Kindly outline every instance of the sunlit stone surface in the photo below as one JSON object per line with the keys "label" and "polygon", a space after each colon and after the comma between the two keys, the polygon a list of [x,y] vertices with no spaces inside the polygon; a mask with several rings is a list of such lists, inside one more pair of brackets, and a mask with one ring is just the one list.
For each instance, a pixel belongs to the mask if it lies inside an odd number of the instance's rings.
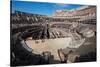
{"label": "sunlit stone surface", "polygon": [[35,43],[35,41],[33,40],[28,40],[26,41],[27,45],[33,49],[33,54],[35,50],[35,53],[40,53],[40,54],[45,51],[50,51],[53,56],[54,54],[54,58],[57,60],[59,60],[59,59],[58,55],[57,50],[61,48],[65,48],[68,47],[71,41],[71,38],[69,37],[67,38],[63,38],[49,39],[45,39],[45,42],[41,42],[41,40],[36,40],[40,43]]}

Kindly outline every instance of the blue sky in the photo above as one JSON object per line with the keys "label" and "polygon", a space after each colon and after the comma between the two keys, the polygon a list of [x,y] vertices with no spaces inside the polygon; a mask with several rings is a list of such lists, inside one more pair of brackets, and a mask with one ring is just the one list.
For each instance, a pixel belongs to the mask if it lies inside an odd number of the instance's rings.
{"label": "blue sky", "polygon": [[12,11],[16,11],[15,10],[29,13],[38,14],[51,16],[56,10],[69,10],[78,8],[84,5],[72,4],[65,4],[57,3],[53,3],[39,2],[35,2],[31,1],[33,2],[27,1],[20,1],[12,0],[12,4],[11,2],[12,6]]}

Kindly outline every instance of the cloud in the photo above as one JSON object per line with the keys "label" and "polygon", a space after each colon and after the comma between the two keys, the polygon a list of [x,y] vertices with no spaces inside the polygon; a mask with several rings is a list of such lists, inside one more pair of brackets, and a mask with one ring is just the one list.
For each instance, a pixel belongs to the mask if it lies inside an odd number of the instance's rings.
{"label": "cloud", "polygon": [[70,4],[59,3],[55,4],[61,7],[68,7],[69,5]]}

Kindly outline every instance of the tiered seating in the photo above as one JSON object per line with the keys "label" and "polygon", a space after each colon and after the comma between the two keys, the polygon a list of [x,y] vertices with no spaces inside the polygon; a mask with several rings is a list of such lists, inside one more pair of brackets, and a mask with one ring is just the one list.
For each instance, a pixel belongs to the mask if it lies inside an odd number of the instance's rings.
{"label": "tiered seating", "polygon": [[[60,17],[57,19],[61,20],[59,19],[63,17],[66,19],[63,19],[63,21],[68,20],[66,21],[72,22],[76,22],[84,24],[91,24],[95,25],[96,23],[96,18],[95,20],[96,16],[96,7],[94,6],[89,6],[83,9],[79,9],[71,11],[65,11],[63,10],[55,12],[54,17]],[[56,19],[55,18],[55,20],[56,20]]]}
{"label": "tiered seating", "polygon": [[[35,23],[44,22],[45,21],[47,17],[42,15],[34,14],[24,13],[26,12],[15,11],[15,13],[13,14],[11,14],[11,19],[12,17],[11,22],[13,24],[30,24]],[[44,20],[43,21],[43,19],[44,19]]]}

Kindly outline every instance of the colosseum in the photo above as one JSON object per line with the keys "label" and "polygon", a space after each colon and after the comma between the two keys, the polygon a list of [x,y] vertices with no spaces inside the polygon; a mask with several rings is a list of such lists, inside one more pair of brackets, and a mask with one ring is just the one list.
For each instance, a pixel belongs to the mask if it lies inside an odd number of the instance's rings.
{"label": "colosseum", "polygon": [[14,66],[33,65],[53,64],[66,63],[70,63],[85,62],[96,61],[96,23],[96,6],[85,6],[72,10],[56,10],[52,15],[52,16],[43,15],[37,14],[33,14],[25,12],[20,11],[16,11],[13,13],[11,13],[11,65]]}

